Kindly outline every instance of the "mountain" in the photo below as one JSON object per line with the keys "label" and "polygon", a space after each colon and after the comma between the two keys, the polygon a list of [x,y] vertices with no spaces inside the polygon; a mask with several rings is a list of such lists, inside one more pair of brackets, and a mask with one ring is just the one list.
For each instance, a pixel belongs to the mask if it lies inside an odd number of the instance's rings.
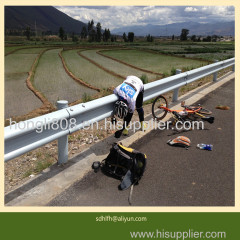
{"label": "mountain", "polygon": [[[38,32],[46,31],[50,31],[53,33],[58,33],[60,27],[64,28],[65,32],[70,33],[74,32],[77,34],[81,33],[82,27],[87,25],[80,21],[74,19],[70,17],[62,12],[51,6],[5,6],[5,31],[12,30],[25,30],[29,26],[34,32],[35,28],[35,23]],[[165,25],[152,25],[152,24],[136,26],[130,26],[118,28],[111,30],[112,34],[122,35],[123,33],[134,32],[135,36],[145,36],[149,34],[153,36],[169,36],[174,35],[179,36],[183,28],[189,29],[189,35],[199,35],[203,36],[212,35],[229,35],[234,36],[235,28],[235,22],[234,21],[230,22],[220,22],[208,24],[204,24],[195,22],[176,23]]]}
{"label": "mountain", "polygon": [[220,35],[227,36],[225,35],[234,36],[235,30],[235,22],[233,21],[231,22],[218,22],[210,24],[209,23],[203,24],[204,23],[190,22],[176,23],[164,25],[154,25],[150,24],[143,26],[130,26],[118,28],[116,28],[110,32],[114,34],[122,35],[123,33],[134,32],[135,36],[145,36],[149,34],[153,36],[169,36],[174,35],[179,36],[181,33],[181,29],[185,28],[189,30],[189,35],[199,35],[203,36],[212,35]]}
{"label": "mountain", "polygon": [[5,30],[20,30],[25,29],[29,26],[33,30],[35,30],[35,22],[36,24],[37,31],[51,31],[56,34],[62,26],[64,30],[69,33],[73,32],[77,33],[81,33],[82,27],[87,24],[80,21],[74,19],[70,17],[62,12],[51,6],[5,6]]}

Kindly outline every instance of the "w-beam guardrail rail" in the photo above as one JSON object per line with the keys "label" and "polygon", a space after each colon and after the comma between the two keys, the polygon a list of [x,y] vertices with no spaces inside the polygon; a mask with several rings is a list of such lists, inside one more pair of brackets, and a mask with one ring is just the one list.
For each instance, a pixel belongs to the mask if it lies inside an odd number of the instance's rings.
{"label": "w-beam guardrail rail", "polygon": [[[114,103],[118,99],[116,95],[112,94],[86,103],[82,103],[68,108],[67,101],[58,101],[58,107],[60,110],[42,116],[18,123],[10,122],[10,125],[4,129],[5,150],[4,159],[6,161],[10,160],[44,145],[58,139],[58,163],[61,164],[67,162],[68,158],[68,143],[67,139],[69,134],[84,128],[86,126],[104,119],[112,115]],[[212,74],[214,74],[223,69],[232,66],[232,70],[234,71],[235,65],[235,58],[230,59],[215,63],[189,71],[183,73],[179,70],[176,75],[145,84],[144,101],[146,101],[168,92],[174,90],[174,95],[173,100],[176,101],[178,97],[178,89],[192,82]]]}

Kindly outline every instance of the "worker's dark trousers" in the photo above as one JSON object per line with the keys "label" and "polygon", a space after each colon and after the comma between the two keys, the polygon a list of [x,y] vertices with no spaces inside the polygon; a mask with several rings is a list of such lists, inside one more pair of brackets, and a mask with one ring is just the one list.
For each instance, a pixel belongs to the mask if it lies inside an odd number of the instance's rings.
{"label": "worker's dark trousers", "polygon": [[[144,111],[142,106],[143,104],[143,95],[144,91],[140,92],[136,100],[136,109],[138,113],[139,117],[139,121],[141,122],[144,121]],[[127,116],[124,119],[124,125],[122,126],[128,126],[132,118],[133,114],[128,112]]]}

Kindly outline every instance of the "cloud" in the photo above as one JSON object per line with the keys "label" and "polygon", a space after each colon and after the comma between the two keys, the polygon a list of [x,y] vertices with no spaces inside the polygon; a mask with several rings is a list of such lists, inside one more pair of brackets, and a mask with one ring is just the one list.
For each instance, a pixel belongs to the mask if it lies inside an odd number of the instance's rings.
{"label": "cloud", "polygon": [[199,10],[196,8],[190,7],[186,7],[184,11],[189,12],[197,12]]}
{"label": "cloud", "polygon": [[74,18],[85,23],[87,23],[93,19],[95,23],[100,22],[103,29],[108,28],[111,30],[124,26],[141,25],[153,24],[156,25],[163,25],[173,23],[192,21],[193,22],[202,22],[203,18],[204,21],[210,23],[228,21],[234,21],[235,17],[235,10],[233,6],[165,6],[55,6],[57,9]]}

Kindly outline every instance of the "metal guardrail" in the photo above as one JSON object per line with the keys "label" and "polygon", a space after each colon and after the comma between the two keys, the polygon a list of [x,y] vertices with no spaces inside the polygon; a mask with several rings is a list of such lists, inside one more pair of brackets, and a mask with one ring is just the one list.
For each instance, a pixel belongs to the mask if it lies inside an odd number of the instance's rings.
{"label": "metal guardrail", "polygon": [[[85,127],[90,124],[97,122],[111,116],[112,114],[114,103],[118,99],[116,95],[112,94],[89,102],[76,105],[71,107],[67,107],[67,101],[58,101],[58,111],[25,121],[17,123],[10,122],[10,126],[4,128],[4,133],[5,147],[4,160],[7,161],[40,147],[57,139],[58,139],[58,163],[65,163],[68,159],[68,135]],[[144,101],[149,100],[174,89],[174,96],[173,100],[177,100],[179,88],[192,82],[209,75],[214,74],[223,69],[232,66],[234,72],[235,58],[234,58],[208,65],[197,69],[182,73],[179,70],[177,75],[145,84]],[[214,76],[213,80],[216,80]]]}

